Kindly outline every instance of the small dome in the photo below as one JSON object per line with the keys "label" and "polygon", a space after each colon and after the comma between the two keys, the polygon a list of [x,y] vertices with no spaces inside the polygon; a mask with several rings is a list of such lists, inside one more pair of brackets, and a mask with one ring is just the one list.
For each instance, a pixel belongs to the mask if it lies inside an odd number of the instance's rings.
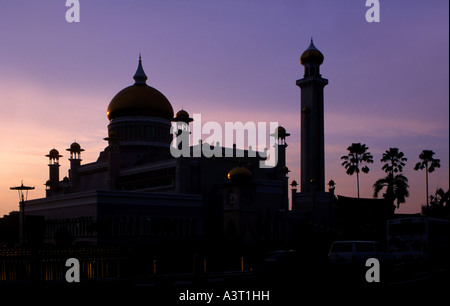
{"label": "small dome", "polygon": [[54,148],[55,149],[52,149],[48,152],[50,153],[46,155],[46,157],[53,158],[59,159],[58,158],[63,156],[61,155],[60,155],[58,150]]}
{"label": "small dome", "polygon": [[229,180],[236,183],[240,183],[248,181],[252,176],[252,172],[246,168],[241,166],[238,166],[229,171],[229,172],[227,176]]}
{"label": "small dome", "polygon": [[286,133],[286,129],[284,127],[280,126],[275,129],[275,133],[281,134],[285,134]]}
{"label": "small dome", "polygon": [[189,116],[188,112],[183,109],[179,111],[178,111],[176,115],[176,118],[189,118]]}
{"label": "small dome", "polygon": [[192,122],[193,120],[194,119],[190,118],[189,113],[183,109],[181,109],[181,110],[177,112],[175,116],[172,120],[173,121],[177,122],[179,121],[189,123],[187,122]]}
{"label": "small dome", "polygon": [[270,135],[272,136],[276,136],[280,138],[284,138],[288,136],[290,136],[290,134],[286,132],[286,129],[284,127],[280,126],[278,126],[274,131],[274,133]]}
{"label": "small dome", "polygon": [[286,174],[290,172],[289,168],[285,166],[284,166],[281,168],[282,172]]}
{"label": "small dome", "polygon": [[305,50],[301,56],[300,61],[301,64],[303,65],[308,62],[314,62],[320,65],[324,62],[324,57],[322,53],[317,49],[313,43],[313,42],[312,38],[311,41],[310,45],[307,50]]}
{"label": "small dome", "polygon": [[156,89],[146,84],[147,77],[144,72],[142,66],[141,60],[140,58],[138,68],[134,77],[135,82],[136,83],[122,90],[114,96],[109,105],[107,111],[107,116],[110,121],[116,118],[124,116],[152,116],[162,118],[169,120],[173,119],[173,109],[167,98],[160,92]]}
{"label": "small dome", "polygon": [[81,148],[81,147],[77,142],[73,142],[70,146],[70,148],[65,150],[72,152],[79,153],[85,150]]}

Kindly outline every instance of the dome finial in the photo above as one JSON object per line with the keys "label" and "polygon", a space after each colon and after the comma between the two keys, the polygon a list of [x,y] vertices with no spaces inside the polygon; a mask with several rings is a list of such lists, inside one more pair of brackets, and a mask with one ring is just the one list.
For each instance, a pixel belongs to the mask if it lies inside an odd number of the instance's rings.
{"label": "dome finial", "polygon": [[323,55],[316,47],[313,42],[313,38],[311,36],[311,41],[309,47],[305,50],[301,56],[300,61],[300,62],[303,66],[304,63],[313,61],[319,64],[320,65],[322,64],[324,59]]}
{"label": "dome finial", "polygon": [[139,55],[139,61],[137,70],[134,76],[135,84],[146,84],[147,77],[144,71],[142,66],[141,53]]}

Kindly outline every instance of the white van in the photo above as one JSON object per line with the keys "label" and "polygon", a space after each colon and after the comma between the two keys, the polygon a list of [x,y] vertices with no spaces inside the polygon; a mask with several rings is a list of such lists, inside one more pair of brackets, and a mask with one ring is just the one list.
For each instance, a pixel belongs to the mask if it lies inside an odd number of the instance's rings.
{"label": "white van", "polygon": [[345,264],[364,263],[369,258],[377,258],[386,256],[384,253],[379,251],[379,243],[375,241],[335,241],[332,245],[328,254],[329,258],[329,262],[332,264]]}

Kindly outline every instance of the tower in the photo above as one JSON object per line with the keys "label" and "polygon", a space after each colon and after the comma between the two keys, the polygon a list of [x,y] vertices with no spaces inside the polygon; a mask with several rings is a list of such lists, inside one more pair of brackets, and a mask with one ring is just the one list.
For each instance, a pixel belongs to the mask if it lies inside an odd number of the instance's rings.
{"label": "tower", "polygon": [[173,134],[176,135],[174,146],[178,148],[178,149],[181,154],[176,160],[178,166],[176,168],[176,191],[182,193],[188,193],[190,190],[190,172],[189,161],[183,158],[183,156],[190,156],[190,150],[189,142],[190,132],[189,125],[194,119],[190,117],[188,112],[183,109],[181,109],[171,121],[174,123],[172,127],[174,129]]}
{"label": "tower", "polygon": [[283,184],[283,192],[284,196],[282,205],[281,205],[280,209],[287,210],[289,205],[288,192],[288,179],[287,175],[289,171],[290,171],[286,165],[286,149],[288,145],[285,138],[291,135],[287,132],[285,128],[279,125],[275,130],[270,136],[275,137],[275,144],[274,144],[277,163],[277,175],[278,179],[282,180]]}
{"label": "tower", "polygon": [[323,62],[324,58],[323,54],[316,48],[311,38],[310,46],[301,54],[300,62],[304,67],[304,74],[303,78],[296,81],[296,85],[300,87],[301,91],[301,179],[300,183],[301,187],[301,192],[309,192],[313,190],[324,192],[325,188],[324,153],[324,102],[323,89],[328,84],[328,80],[323,78],[320,73],[320,66]]}
{"label": "tower", "polygon": [[49,158],[49,179],[47,183],[46,184],[48,189],[47,190],[48,194],[53,192],[57,192],[59,188],[59,158],[62,157],[56,149],[49,150],[49,154],[45,155],[45,156]]}
{"label": "tower", "polygon": [[278,126],[275,130],[273,134],[269,135],[276,138],[275,139],[275,145],[274,145],[276,149],[275,151],[277,155],[277,166],[279,165],[281,168],[286,167],[286,148],[288,145],[286,141],[286,137],[290,136],[290,134],[286,132],[285,128],[281,126]]}
{"label": "tower", "polygon": [[175,129],[174,133],[176,136],[176,146],[177,146],[179,150],[188,149],[189,151],[189,137],[190,133],[189,124],[194,119],[189,117],[189,113],[183,109],[181,109],[171,121],[176,123],[175,125]]}
{"label": "tower", "polygon": [[78,174],[79,168],[81,164],[81,152],[85,151],[81,147],[77,142],[75,142],[70,145],[70,148],[66,149],[66,150],[70,152],[70,157],[69,159],[70,163],[69,178],[71,183],[71,187],[72,191],[78,191],[79,185],[79,176]]}

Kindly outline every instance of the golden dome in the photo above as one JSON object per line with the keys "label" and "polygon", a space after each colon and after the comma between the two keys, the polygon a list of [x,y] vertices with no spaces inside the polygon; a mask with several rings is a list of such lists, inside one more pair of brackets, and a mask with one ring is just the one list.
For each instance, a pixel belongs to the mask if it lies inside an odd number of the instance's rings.
{"label": "golden dome", "polygon": [[301,64],[303,65],[308,62],[315,62],[320,65],[323,63],[324,57],[322,53],[317,49],[313,43],[313,42],[312,38],[311,41],[310,45],[307,50],[305,50],[301,56],[300,61]]}
{"label": "golden dome", "polygon": [[117,93],[110,103],[107,110],[107,116],[109,120],[124,116],[152,116],[162,118],[169,120],[173,119],[173,109],[167,98],[160,92],[156,89],[146,84],[147,77],[144,72],[142,66],[141,60],[140,58],[138,68],[134,77],[135,83]]}
{"label": "golden dome", "polygon": [[173,110],[171,105],[167,98],[159,91],[147,85],[141,85],[135,84],[120,91],[111,101],[107,110],[107,116],[110,121],[118,117],[127,116],[150,116],[159,117],[170,120],[173,116]]}
{"label": "golden dome", "polygon": [[241,166],[238,166],[230,170],[227,176],[230,181],[239,183],[242,182],[248,181],[251,177],[252,176],[252,172],[246,168]]}

